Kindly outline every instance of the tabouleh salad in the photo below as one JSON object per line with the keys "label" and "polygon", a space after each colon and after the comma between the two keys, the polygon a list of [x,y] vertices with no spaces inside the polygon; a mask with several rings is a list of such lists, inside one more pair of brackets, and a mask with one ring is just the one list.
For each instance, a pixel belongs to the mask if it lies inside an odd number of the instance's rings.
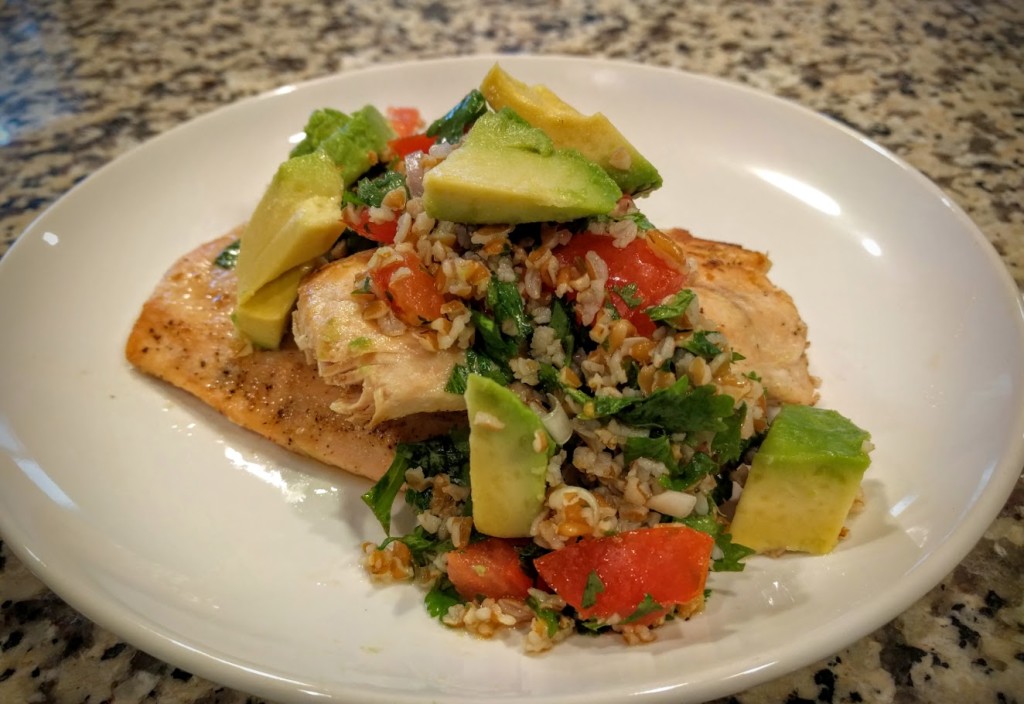
{"label": "tabouleh salad", "polygon": [[[362,497],[385,531],[363,544],[365,570],[377,581],[420,584],[428,612],[445,625],[488,637],[504,629],[521,629],[527,652],[541,652],[574,633],[617,633],[630,644],[649,642],[666,620],[690,618],[704,607],[708,571],[740,570],[751,553],[829,552],[839,539],[868,463],[869,435],[836,412],[816,408],[816,381],[807,373],[804,327],[790,298],[767,282],[764,256],[654,226],[637,203],[662,185],[659,173],[602,115],[581,115],[542,86],[527,86],[496,67],[449,112],[427,125],[416,109],[319,110],[310,117],[304,140],[280,169],[237,246],[238,297],[233,322],[256,347],[275,348],[287,334],[338,393],[331,409],[369,428],[412,413],[456,414],[450,433],[398,446],[389,469]],[[796,352],[772,355],[769,337],[749,339],[759,315],[779,320]],[[735,301],[730,276],[759,294]],[[746,325],[714,318],[744,307]]]}

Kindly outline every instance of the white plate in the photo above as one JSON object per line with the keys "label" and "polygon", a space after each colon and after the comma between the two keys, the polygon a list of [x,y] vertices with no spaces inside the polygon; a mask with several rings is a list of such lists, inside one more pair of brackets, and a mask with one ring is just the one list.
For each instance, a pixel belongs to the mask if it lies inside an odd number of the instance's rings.
{"label": "white plate", "polygon": [[830,556],[751,560],[746,572],[711,575],[715,594],[701,617],[667,626],[654,645],[629,649],[614,638],[574,638],[543,657],[524,657],[518,639],[483,642],[440,627],[427,616],[413,587],[373,588],[358,566],[360,540],[380,538],[379,528],[357,498],[367,484],[293,456],[233,426],[182,393],[131,372],[121,347],[140,305],[173,259],[244,220],[312,108],[415,105],[428,117],[440,114],[477,83],[494,59],[486,57],[386,66],[286,88],[215,112],[155,139],[104,168],[69,193],[32,225],[0,265],[0,446],[0,529],[18,556],[72,606],[144,650],[206,677],[280,701],[424,702],[428,701],[616,702],[631,694],[652,702],[692,701],[734,692],[829,655],[897,615],[942,578],[967,553],[1002,506],[1024,461],[1024,326],[1019,298],[1000,261],[969,220],[927,180],[865,139],[799,107],[740,87],[672,71],[589,60],[505,57],[501,63],[527,82],[545,82],[584,111],[604,110],[662,171],[667,186],[642,205],[654,222],[771,252],[776,282],[792,293],[810,327],[812,367],[823,380],[821,404],[839,409],[873,433],[877,449],[865,482],[867,509],[852,522],[852,536]]}

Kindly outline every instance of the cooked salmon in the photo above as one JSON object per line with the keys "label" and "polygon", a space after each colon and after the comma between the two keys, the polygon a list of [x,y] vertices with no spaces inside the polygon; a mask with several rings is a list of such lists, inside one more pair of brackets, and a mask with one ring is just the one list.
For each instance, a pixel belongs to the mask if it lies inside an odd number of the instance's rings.
{"label": "cooked salmon", "polygon": [[736,245],[700,239],[681,229],[666,231],[680,245],[694,273],[686,286],[697,294],[704,317],[715,322],[734,350],[746,357],[732,366],[741,373],[754,372],[760,376],[769,398],[787,403],[812,404],[817,400],[818,380],[810,374],[806,352],[808,347],[807,328],[790,296],[771,282],[767,275],[772,263],[767,256]]}
{"label": "cooked salmon", "polygon": [[200,246],[177,261],[165,275],[143,307],[126,344],[126,358],[141,371],[164,380],[196,396],[235,423],[296,452],[371,479],[379,478],[389,466],[396,443],[416,441],[440,434],[464,422],[464,414],[417,414],[381,423],[370,429],[329,408],[338,396],[338,387],[326,383],[289,338],[280,350],[242,353],[230,316],[235,304],[236,277],[233,272],[214,265],[215,258],[238,234],[234,233]]}
{"label": "cooked salmon", "polygon": [[371,251],[365,251],[331,263],[310,275],[302,282],[293,319],[294,339],[326,382],[338,387],[333,408],[355,422],[375,426],[383,422],[412,414],[465,410],[463,395],[446,392],[445,387],[455,365],[464,361],[464,353],[460,349],[430,350],[411,333],[388,335],[372,320],[364,320],[361,306],[352,294],[364,277]]}

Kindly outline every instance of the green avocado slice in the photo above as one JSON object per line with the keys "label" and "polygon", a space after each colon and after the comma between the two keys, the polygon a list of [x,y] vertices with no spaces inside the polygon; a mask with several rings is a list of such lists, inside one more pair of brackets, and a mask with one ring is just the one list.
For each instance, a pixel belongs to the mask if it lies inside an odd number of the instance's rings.
{"label": "green avocado slice", "polygon": [[733,541],[760,552],[795,551],[823,554],[832,550],[838,542],[843,525],[857,494],[862,477],[871,462],[866,447],[871,436],[836,411],[798,405],[787,405],[780,410],[754,459],[730,529]]}
{"label": "green avocado slice", "polygon": [[539,416],[517,397],[514,392],[492,380],[472,373],[468,378],[465,396],[470,426],[470,482],[474,524],[477,530],[487,535],[506,538],[529,537],[531,524],[542,508],[545,496],[547,464],[556,447]]}
{"label": "green avocado slice", "polygon": [[584,217],[609,214],[621,196],[621,190],[603,170],[576,151],[556,149],[547,135],[531,126],[513,111],[506,109],[479,117],[458,149],[425,174],[423,203],[428,214],[437,219],[470,224],[511,224],[552,221],[565,222]]}
{"label": "green avocado slice", "polygon": [[527,122],[545,132],[557,148],[576,150],[605,170],[624,193],[639,196],[650,192],[662,186],[662,178],[657,170],[621,133],[602,112],[587,116],[572,107],[543,85],[529,85],[512,77],[496,64],[485,77],[480,88],[490,106],[495,110],[511,108]]}

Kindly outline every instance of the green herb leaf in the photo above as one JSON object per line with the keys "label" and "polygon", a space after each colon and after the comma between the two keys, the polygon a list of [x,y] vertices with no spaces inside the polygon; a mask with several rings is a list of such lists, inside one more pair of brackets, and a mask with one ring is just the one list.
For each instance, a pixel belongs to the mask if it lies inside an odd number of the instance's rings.
{"label": "green herb leaf", "polygon": [[650,614],[663,610],[665,607],[659,603],[649,594],[645,594],[644,598],[634,611],[630,615],[623,619],[621,623],[626,624],[639,620]]}
{"label": "green herb leaf", "polygon": [[742,560],[750,555],[754,554],[754,550],[743,545],[733,542],[731,534],[722,532],[716,539],[716,544],[723,553],[724,556],[714,561],[712,567],[714,571],[741,571],[745,568]]}
{"label": "green herb leaf", "polygon": [[420,526],[416,526],[412,532],[403,536],[393,536],[389,537],[379,545],[379,549],[383,549],[392,542],[401,542],[409,548],[415,563],[420,566],[425,566],[439,555],[448,552],[454,548],[452,541],[448,539],[441,540],[436,536],[428,533]]}
{"label": "green herb leaf", "polygon": [[236,266],[238,257],[240,251],[241,243],[240,239],[236,239],[222,250],[215,259],[214,264],[219,267],[226,270],[231,270]]}
{"label": "green herb leaf", "polygon": [[606,589],[596,571],[591,571],[588,576],[582,597],[581,604],[583,608],[588,608],[594,606],[596,602],[598,594],[602,593]]}
{"label": "green herb leaf", "polygon": [[723,351],[720,347],[708,339],[709,331],[700,330],[695,332],[685,341],[681,345],[684,349],[696,355],[704,358],[710,361]]}
{"label": "green herb leaf", "polygon": [[429,614],[433,617],[439,619],[446,615],[450,607],[460,603],[464,603],[464,601],[458,594],[451,582],[445,577],[441,577],[435,583],[424,597],[424,603]]}
{"label": "green herb leaf", "polygon": [[578,632],[582,632],[588,634],[597,634],[606,629],[610,628],[604,620],[596,617],[593,617],[585,620],[577,620],[576,623]]}
{"label": "green herb leaf", "polygon": [[491,358],[505,364],[518,353],[519,346],[516,340],[505,336],[494,319],[479,311],[471,310],[471,319],[475,327],[477,335],[477,343],[480,347],[479,351]]}
{"label": "green herb leaf", "polygon": [[447,474],[454,482],[467,485],[469,455],[468,428],[460,427],[445,435],[437,436],[421,442],[400,445],[409,454],[409,467],[420,467],[427,478],[439,474]]}
{"label": "green herb leaf", "polygon": [[354,194],[360,204],[376,207],[380,207],[385,196],[393,190],[406,187],[405,175],[395,171],[386,171],[375,178],[364,178],[358,181],[354,190]]}
{"label": "green herb leaf", "polygon": [[546,624],[548,637],[552,638],[557,634],[559,625],[559,613],[549,608],[542,607],[534,596],[528,596],[526,603],[541,621]]}
{"label": "green herb leaf", "polygon": [[660,428],[670,433],[708,430],[717,432],[726,428],[723,418],[733,414],[733,399],[725,394],[718,394],[714,386],[706,385],[690,389],[688,379],[683,376],[671,386],[657,391],[620,413],[620,418],[628,424],[638,427]]}
{"label": "green herb leaf", "polygon": [[519,340],[524,339],[532,330],[532,326],[526,313],[523,300],[515,283],[502,281],[495,277],[491,277],[486,296],[486,305],[493,314],[496,322],[500,329],[505,329],[504,323],[511,320],[516,331],[514,338]]}
{"label": "green herb leaf", "polygon": [[693,300],[697,296],[694,292],[688,289],[684,289],[674,295],[669,302],[651,307],[645,311],[653,321],[665,321],[670,325],[677,327],[673,322],[685,313]]}
{"label": "green herb leaf", "polygon": [[635,459],[642,457],[663,463],[671,474],[678,470],[678,465],[672,451],[670,440],[666,435],[657,437],[628,437],[623,448],[625,465],[628,467]]}
{"label": "green herb leaf", "polygon": [[634,212],[628,213],[622,218],[634,221],[636,223],[639,230],[648,230],[655,229],[655,227],[647,217],[641,211],[636,211]]}
{"label": "green herb leaf", "polygon": [[721,467],[708,455],[701,452],[696,452],[689,462],[670,475],[664,476],[660,479],[663,486],[678,491],[684,491],[693,486],[706,476],[716,474]]}
{"label": "green herb leaf", "polygon": [[629,309],[637,309],[644,301],[643,297],[638,294],[638,287],[635,282],[631,282],[621,286],[610,286],[611,291],[618,295]]}
{"label": "green herb leaf", "polygon": [[742,571],[744,567],[742,560],[755,551],[747,547],[732,542],[732,536],[724,532],[723,527],[714,517],[711,512],[705,515],[692,514],[678,522],[700,531],[704,532],[712,536],[718,549],[723,553],[723,557],[713,560],[711,570],[716,571]]}
{"label": "green herb leaf", "polygon": [[556,298],[552,301],[551,308],[551,318],[549,325],[555,332],[562,345],[566,360],[571,360],[575,347],[575,332],[573,323],[569,315],[565,305],[561,299]]}
{"label": "green herb leaf", "polygon": [[603,394],[595,396],[591,396],[577,389],[562,385],[562,389],[566,396],[574,400],[584,408],[579,415],[580,418],[591,419],[605,417],[614,415],[638,402],[641,399],[634,397],[622,397]]}
{"label": "green herb leaf", "polygon": [[466,352],[466,363],[455,365],[446,383],[445,392],[459,394],[465,393],[467,381],[469,374],[478,374],[489,378],[503,385],[507,385],[512,380],[512,376],[507,370],[507,366],[500,364],[489,357],[470,348]]}
{"label": "green herb leaf", "polygon": [[409,462],[411,453],[408,445],[399,444],[394,457],[387,471],[372,488],[361,496],[362,501],[369,507],[380,523],[386,534],[390,534],[391,512],[394,501],[403,484],[406,470],[411,466]]}
{"label": "green herb leaf", "polygon": [[711,442],[711,449],[720,464],[727,464],[738,460],[747,444],[741,439],[741,433],[747,410],[746,402],[736,408],[732,414],[724,419],[725,427],[717,432]]}
{"label": "green herb leaf", "polygon": [[435,137],[442,142],[455,143],[459,141],[468,127],[487,111],[487,102],[480,91],[473,89],[445,115],[432,123],[426,130],[427,136]]}

